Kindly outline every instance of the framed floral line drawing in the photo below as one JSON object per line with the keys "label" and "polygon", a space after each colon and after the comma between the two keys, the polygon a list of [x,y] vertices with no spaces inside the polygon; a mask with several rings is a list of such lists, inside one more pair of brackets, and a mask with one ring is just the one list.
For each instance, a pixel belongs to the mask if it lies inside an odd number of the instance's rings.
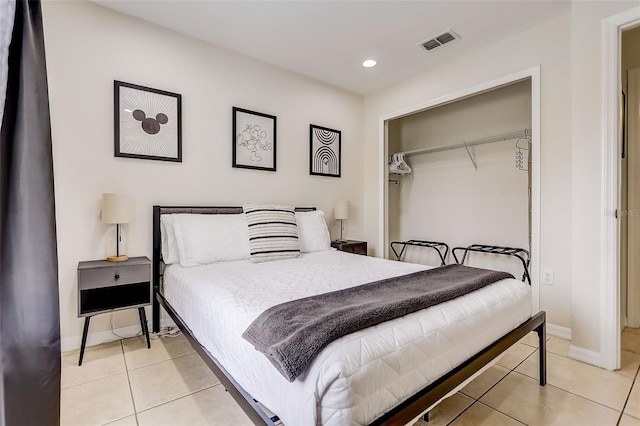
{"label": "framed floral line drawing", "polygon": [[341,131],[310,124],[310,174],[315,175],[335,177],[341,177]]}
{"label": "framed floral line drawing", "polygon": [[182,161],[181,121],[181,95],[174,93],[128,83],[115,80],[114,85],[114,156],[121,157],[147,159],[178,162]]}
{"label": "framed floral line drawing", "polygon": [[232,166],[236,168],[241,168],[272,171],[276,171],[276,116],[266,114],[235,107],[233,107],[233,123],[232,127],[233,131],[233,159]]}

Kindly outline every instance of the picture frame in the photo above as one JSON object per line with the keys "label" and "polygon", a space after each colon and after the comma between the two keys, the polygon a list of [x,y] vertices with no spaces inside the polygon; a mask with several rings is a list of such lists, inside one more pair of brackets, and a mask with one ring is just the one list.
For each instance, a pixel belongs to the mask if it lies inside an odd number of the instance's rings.
{"label": "picture frame", "polygon": [[114,156],[119,157],[178,162],[182,162],[181,115],[181,95],[179,94],[124,82],[114,80]]}
{"label": "picture frame", "polygon": [[272,115],[236,107],[232,107],[232,112],[233,116],[232,123],[232,128],[233,132],[232,137],[232,167],[268,171],[276,171],[276,149],[277,145],[276,132],[277,117]]}
{"label": "picture frame", "polygon": [[312,124],[310,126],[310,175],[327,176],[341,178],[341,131]]}

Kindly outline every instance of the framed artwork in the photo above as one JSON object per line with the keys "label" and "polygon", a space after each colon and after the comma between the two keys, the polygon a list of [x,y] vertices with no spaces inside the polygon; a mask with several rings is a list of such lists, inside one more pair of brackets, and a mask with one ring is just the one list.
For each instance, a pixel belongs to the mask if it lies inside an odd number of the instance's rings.
{"label": "framed artwork", "polygon": [[181,162],[182,158],[181,129],[181,95],[169,92],[118,81],[114,81],[114,136],[115,142],[114,149],[116,157],[121,157]]}
{"label": "framed artwork", "polygon": [[276,117],[271,115],[239,108],[233,106],[233,138],[232,142],[233,146],[233,167],[271,171],[276,171]]}
{"label": "framed artwork", "polygon": [[341,177],[341,131],[310,124],[310,175],[316,175],[336,177]]}

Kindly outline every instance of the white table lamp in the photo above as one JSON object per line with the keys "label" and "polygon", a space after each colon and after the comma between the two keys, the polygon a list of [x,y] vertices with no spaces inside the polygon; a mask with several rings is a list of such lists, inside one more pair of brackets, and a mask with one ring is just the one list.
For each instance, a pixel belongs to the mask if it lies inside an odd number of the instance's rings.
{"label": "white table lamp", "polygon": [[334,207],[334,218],[340,221],[340,237],[339,241],[347,241],[343,237],[343,221],[348,219],[349,213],[349,201],[344,200],[340,200],[335,202]]}
{"label": "white table lamp", "polygon": [[128,259],[127,255],[120,254],[121,230],[120,225],[130,223],[133,219],[134,214],[133,210],[134,204],[133,198],[129,195],[125,194],[120,194],[106,193],[102,195],[102,223],[116,224],[116,255],[107,257],[106,261],[123,261]]}

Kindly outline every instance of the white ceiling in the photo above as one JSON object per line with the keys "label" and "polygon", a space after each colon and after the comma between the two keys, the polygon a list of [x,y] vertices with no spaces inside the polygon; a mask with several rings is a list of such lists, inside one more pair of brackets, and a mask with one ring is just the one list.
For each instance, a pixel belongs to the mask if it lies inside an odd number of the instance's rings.
{"label": "white ceiling", "polygon": [[[93,0],[104,6],[191,36],[356,93],[365,94],[373,92],[485,45],[525,29],[561,12],[569,6],[569,2],[536,0],[474,1],[345,1],[189,1],[185,0],[143,1]],[[447,29],[454,31],[462,38],[428,53],[419,44]],[[370,69],[363,68],[360,63],[367,58],[378,60],[378,65]]]}

